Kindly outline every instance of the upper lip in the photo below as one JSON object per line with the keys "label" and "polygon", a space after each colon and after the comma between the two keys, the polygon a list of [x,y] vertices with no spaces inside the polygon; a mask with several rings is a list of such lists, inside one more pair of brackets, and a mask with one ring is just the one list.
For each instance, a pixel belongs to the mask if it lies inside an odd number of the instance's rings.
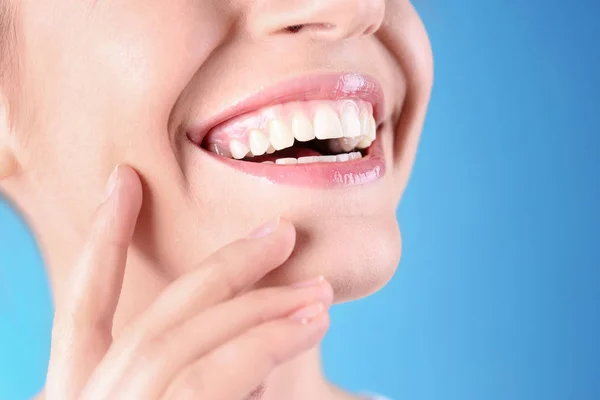
{"label": "upper lip", "polygon": [[187,130],[188,139],[199,145],[211,129],[234,117],[269,106],[293,101],[359,99],[370,102],[373,106],[374,116],[378,126],[382,121],[384,105],[383,91],[379,82],[371,76],[358,73],[329,73],[331,74],[308,75],[293,79],[256,92],[226,108],[207,119],[193,122]]}

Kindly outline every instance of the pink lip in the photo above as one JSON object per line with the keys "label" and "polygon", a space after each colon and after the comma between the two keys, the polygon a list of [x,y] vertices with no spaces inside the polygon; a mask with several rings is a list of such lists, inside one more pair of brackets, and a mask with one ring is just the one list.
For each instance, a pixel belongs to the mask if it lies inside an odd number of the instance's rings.
{"label": "pink lip", "polygon": [[273,183],[314,188],[325,188],[348,187],[366,184],[381,178],[385,173],[385,165],[381,140],[376,140],[369,149],[367,154],[361,159],[347,162],[286,165],[267,164],[241,161],[219,156],[215,154],[202,149],[206,154],[235,169],[252,176],[265,179]]}
{"label": "pink lip", "polygon": [[369,149],[367,154],[362,159],[340,163],[326,163],[283,165],[264,164],[234,160],[211,153],[201,147],[202,140],[212,128],[234,117],[269,106],[293,101],[359,99],[370,102],[373,106],[375,119],[378,125],[381,121],[384,103],[382,86],[373,78],[366,75],[355,73],[304,76],[261,91],[227,108],[210,119],[191,125],[187,132],[188,138],[207,154],[240,171],[256,177],[265,178],[274,183],[319,188],[362,185],[378,179],[385,174],[385,164],[381,142],[378,138]]}

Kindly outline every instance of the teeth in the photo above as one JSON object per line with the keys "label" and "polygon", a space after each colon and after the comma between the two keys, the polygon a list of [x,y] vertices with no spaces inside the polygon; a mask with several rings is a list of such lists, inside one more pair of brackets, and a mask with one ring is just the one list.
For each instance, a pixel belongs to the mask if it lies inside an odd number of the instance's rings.
{"label": "teeth", "polygon": [[369,138],[366,137],[360,141],[356,146],[359,149],[365,149],[371,146],[372,142],[373,141]]}
{"label": "teeth", "polygon": [[[326,141],[319,144],[319,148],[327,149],[329,154],[349,153],[358,149],[365,149],[372,145],[376,138],[376,122],[369,107],[365,107],[359,102],[352,100],[344,100],[339,106],[326,103],[320,103],[310,107],[308,113],[294,104],[289,113],[278,110],[273,114],[266,113],[259,119],[250,119],[250,121],[261,121],[254,126],[249,126],[244,140],[240,139],[239,132],[236,139],[231,139],[229,144],[218,142],[209,143],[207,149],[221,156],[238,159],[258,157],[294,146],[296,140],[300,142],[307,142],[316,139]],[[240,127],[236,127],[236,133],[240,131]],[[318,162],[328,162],[326,158]],[[262,121],[266,121],[266,126],[262,125]],[[282,115],[281,119],[275,115]]]}
{"label": "teeth", "polygon": [[255,156],[259,156],[264,154],[268,150],[271,145],[270,141],[262,131],[258,130],[252,130],[249,135],[249,141],[251,153]]}
{"label": "teeth", "polygon": [[[359,152],[353,152],[351,153],[340,154],[336,156],[311,156],[301,157],[297,159],[295,158],[282,158],[276,160],[275,164],[280,165],[310,164],[315,163],[323,163],[346,162],[356,160],[362,158],[362,154]],[[272,162],[263,162],[266,163],[272,164]]]}
{"label": "teeth", "polygon": [[367,111],[363,111],[360,115],[361,133],[362,131],[363,136],[367,136],[368,133],[370,129],[370,124],[369,119],[370,115]]}
{"label": "teeth", "polygon": [[281,150],[285,148],[292,147],[294,142],[294,137],[291,131],[285,123],[277,119],[275,119],[270,121],[268,125],[269,129],[269,139],[273,148],[277,150]]}
{"label": "teeth", "polygon": [[233,158],[238,159],[243,159],[248,153],[250,151],[246,145],[241,142],[234,139],[230,141],[230,151]]}
{"label": "teeth", "polygon": [[369,137],[373,142],[376,138],[376,134],[377,128],[376,122],[373,116],[371,114],[369,117],[369,129],[367,133],[367,137]]}
{"label": "teeth", "polygon": [[350,160],[350,155],[348,154],[340,154],[336,156],[338,162],[346,162]]}
{"label": "teeth", "polygon": [[279,165],[291,165],[299,163],[297,162],[299,161],[295,158],[280,158],[282,159],[277,159],[275,163]]}
{"label": "teeth", "polygon": [[346,138],[342,139],[342,145],[341,143],[342,150],[346,151],[344,152],[349,152],[353,150],[356,146],[359,141],[360,143],[361,137],[357,137],[359,138]]}
{"label": "teeth", "polygon": [[330,105],[318,105],[315,111],[314,122],[314,131],[316,138],[321,140],[326,139],[340,138],[343,137],[343,132],[342,125],[335,110]]}
{"label": "teeth", "polygon": [[376,134],[376,123],[374,117],[369,113],[364,110],[360,117],[361,131],[363,136],[371,139],[372,141],[375,140]]}
{"label": "teeth", "polygon": [[350,159],[351,160],[355,160],[360,159],[362,158],[362,154],[359,152],[352,152],[354,153],[349,153]]}
{"label": "teeth", "polygon": [[368,148],[376,138],[376,123],[373,116],[366,112],[363,112],[360,117],[361,125],[361,130],[363,134],[362,139],[356,146],[357,148],[362,149]]}
{"label": "teeth", "polygon": [[353,102],[347,102],[344,106],[340,119],[343,130],[343,136],[349,138],[355,138],[361,136],[361,121],[359,115],[359,111],[357,105]]}
{"label": "teeth", "polygon": [[312,123],[303,113],[298,113],[293,115],[292,122],[292,131],[293,135],[298,141],[303,142],[309,141],[314,139],[315,135]]}
{"label": "teeth", "polygon": [[355,146],[359,149],[365,149],[371,146],[372,142],[369,138],[366,137],[364,138]]}
{"label": "teeth", "polygon": [[336,162],[337,160],[337,156],[333,155],[329,156],[319,156],[319,160],[322,162]]}
{"label": "teeth", "polygon": [[301,164],[314,163],[318,162],[319,157],[317,156],[308,156],[306,157],[302,157],[298,158],[298,164]]}

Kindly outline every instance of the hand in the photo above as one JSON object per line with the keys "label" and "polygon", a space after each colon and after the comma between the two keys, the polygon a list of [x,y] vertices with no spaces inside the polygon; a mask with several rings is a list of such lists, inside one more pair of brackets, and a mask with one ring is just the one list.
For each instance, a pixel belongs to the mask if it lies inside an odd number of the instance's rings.
{"label": "hand", "polygon": [[122,166],[115,170],[111,179],[113,189],[97,210],[89,238],[73,270],[69,293],[56,306],[51,355],[46,390],[47,400],[138,399],[210,399],[241,400],[259,386],[276,366],[313,347],[321,340],[329,325],[327,311],[333,300],[332,287],[321,278],[289,287],[278,287],[248,290],[262,277],[285,262],[291,253],[295,242],[295,231],[292,225],[283,219],[266,225],[246,238],[232,243],[213,254],[194,270],[171,283],[151,306],[125,327],[117,337],[112,337],[113,318],[121,289],[128,250],[142,201],[142,191],[139,177],[132,169]]}

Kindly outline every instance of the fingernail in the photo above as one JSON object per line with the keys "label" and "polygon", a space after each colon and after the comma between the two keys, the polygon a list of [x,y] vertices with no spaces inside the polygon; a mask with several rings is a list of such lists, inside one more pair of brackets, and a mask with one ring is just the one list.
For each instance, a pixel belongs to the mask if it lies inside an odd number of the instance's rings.
{"label": "fingernail", "polygon": [[112,195],[115,190],[116,187],[118,182],[118,170],[119,166],[116,166],[112,172],[108,180],[105,188],[104,197],[102,203],[105,203]]}
{"label": "fingernail", "polygon": [[280,219],[279,217],[275,219],[271,221],[270,221],[256,229],[248,235],[248,238],[252,239],[256,239],[265,237],[274,232],[277,228],[279,224]]}
{"label": "fingernail", "polygon": [[324,276],[318,276],[320,277],[316,278],[296,283],[292,285],[292,288],[298,288],[298,289],[321,285],[326,282]]}
{"label": "fingernail", "polygon": [[302,324],[307,324],[322,314],[325,310],[325,306],[321,303],[315,303],[301,309],[290,315],[290,319],[300,322]]}

